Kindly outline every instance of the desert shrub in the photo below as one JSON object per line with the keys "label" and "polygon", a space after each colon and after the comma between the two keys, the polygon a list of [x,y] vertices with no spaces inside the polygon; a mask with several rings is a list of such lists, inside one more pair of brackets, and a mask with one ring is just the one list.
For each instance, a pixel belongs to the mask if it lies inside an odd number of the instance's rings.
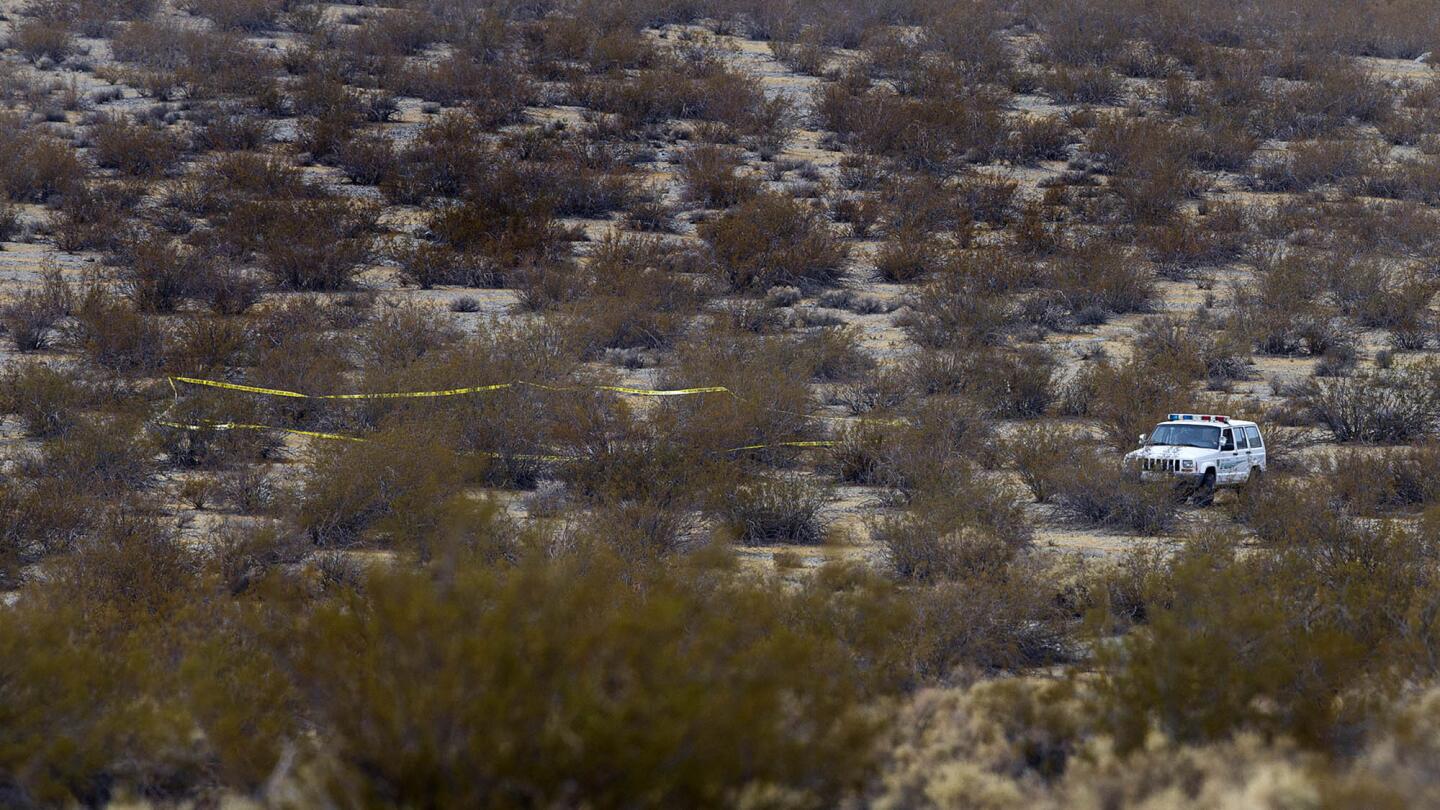
{"label": "desert shrub", "polygon": [[1140,481],[1137,475],[1121,468],[1114,458],[1097,453],[1093,453],[1078,464],[1064,468],[1053,484],[1055,503],[1066,513],[1085,524],[1152,535],[1165,533],[1175,525],[1177,506],[1172,484],[1163,481],[1150,483]]}
{"label": "desert shrub", "polygon": [[820,511],[830,499],[830,494],[824,486],[815,481],[795,475],[779,477],[760,477],[740,484],[724,496],[717,508],[717,515],[739,542],[745,545],[792,544],[816,544],[824,540],[824,527],[820,518]]}
{"label": "desert shrub", "polygon": [[[944,497],[930,497],[913,502],[903,516],[874,519],[868,526],[870,535],[884,550],[888,567],[893,575],[904,581],[924,583],[948,580],[971,580],[1001,577],[1029,542],[1028,532],[995,532],[979,505],[948,502]],[[972,480],[971,487],[984,486]],[[1014,504],[1004,504],[1013,510]]]}
{"label": "desert shrub", "polygon": [[1362,175],[1370,171],[1377,158],[1373,149],[1354,141],[1329,140],[1292,143],[1283,155],[1259,160],[1254,172],[1257,189],[1268,191],[1304,192],[1318,186],[1337,182]]}
{"label": "desert shrub", "polygon": [[1335,494],[1350,510],[1358,514],[1372,515],[1386,510],[1422,507],[1434,502],[1440,493],[1440,452],[1433,443],[1378,453],[1355,451],[1331,454],[1321,465],[1321,472],[1328,478]]}
{"label": "desert shrub", "polygon": [[416,240],[403,240],[391,244],[388,251],[398,264],[401,278],[406,283],[426,290],[438,285],[483,286],[496,280],[494,271],[487,263],[478,257],[457,251],[449,247]]}
{"label": "desert shrub", "polygon": [[[773,789],[822,804],[840,800],[868,770],[868,745],[877,729],[854,709],[873,681],[853,663],[870,654],[871,642],[818,630],[853,609],[870,626],[889,626],[903,615],[892,596],[839,592],[832,603],[819,588],[798,594],[732,579],[705,586],[700,575],[652,569],[637,576],[604,559],[585,565],[531,561],[508,573],[463,566],[449,588],[437,588],[429,575],[400,571],[368,578],[363,609],[348,609],[340,599],[313,612],[286,649],[302,692],[335,755],[326,783],[333,795],[393,796],[402,802],[456,804],[529,798],[549,804],[575,792],[605,805],[644,793],[665,804],[728,804]],[[404,708],[404,724],[364,723],[377,694]],[[752,741],[743,755],[730,745],[738,734]],[[481,771],[456,769],[461,761],[485,763]],[[530,685],[520,693],[500,686],[518,682]]]}
{"label": "desert shrub", "polygon": [[196,295],[203,299],[211,311],[220,315],[236,315],[244,313],[260,300],[264,285],[262,281],[251,272],[222,260],[217,260],[208,266],[201,268],[193,290]]}
{"label": "desert shrub", "polygon": [[89,388],[73,371],[51,364],[35,362],[9,366],[0,376],[0,411],[18,416],[27,435],[38,438],[47,438],[60,435],[74,425],[81,409],[88,405],[91,398]]}
{"label": "desert shrub", "polygon": [[[1008,317],[1000,301],[986,290],[973,283],[964,273],[964,268],[972,265],[968,259],[961,266],[961,272],[940,274],[917,290],[910,302],[911,311],[899,323],[919,345],[926,348],[948,348],[997,343]],[[986,251],[975,255],[975,261],[983,262],[985,256],[994,255]]]}
{"label": "desert shrub", "polygon": [[1162,274],[1172,278],[1184,277],[1188,271],[1199,266],[1221,264],[1242,256],[1247,237],[1241,232],[1215,229],[1210,221],[1178,214],[1168,222],[1145,229],[1143,236],[1150,258],[1157,263]]}
{"label": "desert shrub", "polygon": [[1411,368],[1377,371],[1345,377],[1307,380],[1296,398],[1298,403],[1329,429],[1337,442],[1405,442],[1433,434],[1436,426],[1437,405],[1432,371],[1422,368]]}
{"label": "desert shrub", "polygon": [[1333,334],[1329,324],[1329,312],[1319,299],[1324,276],[1315,270],[1310,257],[1298,252],[1288,252],[1274,256],[1262,256],[1257,265],[1259,278],[1255,282],[1236,286],[1234,293],[1234,306],[1244,319],[1240,322],[1250,330],[1259,350],[1273,354],[1320,353]]}
{"label": "desert shrub", "polygon": [[740,170],[742,166],[741,153],[731,148],[712,145],[701,145],[687,150],[680,162],[679,173],[684,186],[686,198],[712,208],[728,208],[754,195],[759,189],[759,183],[753,176]]}
{"label": "desert shrub", "polygon": [[1042,79],[1046,92],[1060,104],[1114,104],[1123,97],[1124,87],[1122,78],[1111,69],[1100,67],[1073,67],[1059,66],[1046,74]]}
{"label": "desert shrub", "polygon": [[164,360],[165,338],[159,324],[98,287],[88,289],[74,309],[74,321],[66,338],[82,350],[93,362],[109,370],[126,373],[151,371],[161,366]]}
{"label": "desert shrub", "polygon": [[51,136],[31,131],[13,131],[5,133],[12,143],[4,155],[0,155],[0,187],[11,200],[45,202],[78,186],[85,177],[86,167],[69,144]]}
{"label": "desert shrub", "polygon": [[151,176],[164,173],[175,165],[181,155],[182,145],[166,130],[135,122],[123,116],[109,116],[103,118],[91,128],[92,152],[97,165],[134,176]]}
{"label": "desert shrub", "polygon": [[194,255],[182,252],[155,234],[143,234],[119,248],[115,262],[125,286],[125,292],[137,309],[146,312],[171,313],[181,301],[199,289],[201,274]]}
{"label": "desert shrub", "polygon": [[875,255],[875,271],[883,281],[894,283],[905,283],[921,280],[947,261],[947,252],[944,245],[926,234],[908,230],[901,230],[885,241]]}
{"label": "desert shrub", "polygon": [[187,0],[187,7],[193,13],[211,19],[217,27],[224,29],[236,29],[252,32],[262,31],[274,26],[279,16],[289,5],[287,0]]}
{"label": "desert shrub", "polygon": [[1070,128],[1061,118],[1054,116],[1026,117],[1020,119],[1010,133],[998,156],[1019,165],[1030,166],[1042,161],[1065,160],[1068,156],[1068,147],[1072,140]]}
{"label": "desert shrub", "polygon": [[1418,538],[1392,525],[1356,526],[1317,542],[1297,536],[1275,549],[1241,553],[1233,537],[1209,537],[1189,543],[1169,566],[1167,578],[1175,597],[1150,612],[1147,632],[1128,634],[1122,644],[1101,656],[1106,673],[1101,700],[1108,715],[1104,725],[1114,732],[1122,749],[1134,749],[1154,729],[1177,741],[1218,740],[1244,729],[1289,736],[1306,746],[1331,750],[1351,739],[1348,732],[1366,711],[1363,700],[1336,699],[1384,691],[1410,667],[1402,650],[1415,641],[1413,626],[1400,617],[1408,615],[1433,578],[1433,562],[1419,547]]}
{"label": "desert shrub", "polygon": [[823,215],[803,203],[781,194],[765,193],[756,196],[700,227],[701,236],[709,242],[718,273],[733,288],[745,290],[764,290],[781,283],[805,287],[829,286],[838,278],[847,251]]}
{"label": "desert shrub", "polygon": [[1130,250],[1100,240],[1092,240],[1068,249],[1055,263],[1052,273],[1055,285],[1064,295],[1072,311],[1077,313],[1093,306],[1116,313],[1139,312],[1148,308],[1154,293],[1153,271]]}
{"label": "desert shrub", "polygon": [[361,185],[377,185],[391,176],[399,163],[393,143],[389,138],[378,135],[362,135],[347,138],[335,150],[335,161],[353,183]]}
{"label": "desert shrub", "polygon": [[73,303],[70,288],[64,281],[58,266],[50,266],[45,270],[40,288],[26,290],[19,297],[0,308],[0,322],[19,351],[33,351],[46,348],[51,341],[52,330],[61,319],[70,313]]}
{"label": "desert shrub", "polygon": [[514,121],[535,96],[536,90],[523,66],[497,61],[489,64],[458,52],[444,59],[413,68],[406,74],[403,85],[408,94],[446,105],[464,105],[482,126],[493,127]]}
{"label": "desert shrub", "polygon": [[204,113],[203,124],[194,135],[197,147],[209,151],[239,151],[259,149],[270,136],[270,124],[262,117],[244,111],[222,110]]}
{"label": "desert shrub", "polygon": [[1004,454],[1036,502],[1048,502],[1054,494],[1056,486],[1074,469],[1083,465],[1086,459],[1074,432],[1054,423],[1042,422],[1037,424],[1020,426],[1004,442]]}
{"label": "desert shrub", "polygon": [[1097,418],[1106,440],[1117,450],[1132,448],[1138,436],[1154,426],[1157,416],[1176,410],[1176,405],[1184,405],[1187,388],[1184,380],[1171,369],[1151,365],[1139,357],[1116,363],[1106,358],[1083,367],[1071,378],[1062,408],[1066,413]]}
{"label": "desert shrub", "polygon": [[[332,290],[348,288],[371,254],[371,232],[376,214],[372,207],[336,199],[306,200],[280,200],[243,203],[227,220],[225,228],[237,243],[258,252],[261,266],[282,287],[295,290]],[[245,233],[236,232],[243,227],[247,228]]]}
{"label": "desert shrub", "polygon": [[127,232],[126,223],[129,210],[136,200],[131,190],[113,183],[75,185],[67,189],[49,217],[57,248],[68,252],[115,247],[123,240]]}
{"label": "desert shrub", "polygon": [[295,523],[315,544],[329,547],[353,545],[369,531],[424,543],[438,528],[446,504],[458,491],[461,473],[458,457],[437,436],[415,435],[377,435],[362,443],[339,442],[325,446],[297,501]]}
{"label": "desert shrub", "polygon": [[17,25],[12,33],[11,42],[17,50],[32,62],[38,62],[44,57],[56,62],[63,62],[74,50],[74,40],[70,31],[62,25],[39,19],[31,19]]}

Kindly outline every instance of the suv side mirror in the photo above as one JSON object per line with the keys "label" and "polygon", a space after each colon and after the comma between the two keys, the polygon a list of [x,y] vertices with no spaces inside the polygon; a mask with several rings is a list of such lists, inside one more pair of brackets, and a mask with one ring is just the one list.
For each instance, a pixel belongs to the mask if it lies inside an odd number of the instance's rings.
{"label": "suv side mirror", "polygon": [[1141,433],[1138,438],[1138,444],[1142,446],[1145,444],[1149,434]]}

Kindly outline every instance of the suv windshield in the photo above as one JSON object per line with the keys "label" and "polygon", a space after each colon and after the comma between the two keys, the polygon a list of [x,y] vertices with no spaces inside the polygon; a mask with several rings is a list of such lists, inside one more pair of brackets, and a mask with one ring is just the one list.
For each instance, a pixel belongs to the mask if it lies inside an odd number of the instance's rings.
{"label": "suv windshield", "polygon": [[1215,449],[1219,446],[1220,428],[1213,426],[1162,424],[1156,427],[1148,439],[1148,445],[1175,446],[1186,446],[1207,449]]}

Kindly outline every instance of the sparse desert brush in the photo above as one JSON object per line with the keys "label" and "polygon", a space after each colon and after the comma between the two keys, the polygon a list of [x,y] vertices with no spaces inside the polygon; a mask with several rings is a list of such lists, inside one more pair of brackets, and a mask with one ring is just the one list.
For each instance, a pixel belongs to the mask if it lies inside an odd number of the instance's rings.
{"label": "sparse desert brush", "polygon": [[1440,451],[1432,442],[1423,445],[1373,452],[1353,450],[1332,454],[1322,463],[1321,471],[1328,479],[1335,494],[1352,512],[1362,515],[1372,515],[1390,510],[1422,508],[1432,504],[1440,495]]}
{"label": "sparse desert brush", "polygon": [[182,144],[167,130],[134,121],[124,116],[104,116],[91,128],[90,137],[93,144],[91,152],[98,166],[134,176],[152,176],[164,173],[173,167],[182,154]]}
{"label": "sparse desert brush", "polygon": [[791,544],[815,544],[824,540],[825,528],[819,513],[832,496],[822,483],[796,475],[790,475],[759,477],[738,484],[728,492],[721,495],[715,508],[717,515],[740,544],[748,545]]}
{"label": "sparse desert brush", "polygon": [[1054,500],[1066,514],[1085,524],[1149,535],[1165,533],[1174,526],[1177,512],[1177,499],[1171,482],[1143,482],[1135,475],[1119,468],[1114,459],[1098,453],[1093,453],[1076,465],[1063,467],[1053,483]]}
{"label": "sparse desert brush", "polygon": [[1250,375],[1248,337],[1235,329],[1219,329],[1201,313],[1189,322],[1172,317],[1151,317],[1144,320],[1135,342],[1135,356],[1153,367],[1166,369],[1179,378],[1204,379],[1214,385],[1221,385],[1230,381],[1247,379]]}
{"label": "sparse desert brush", "polygon": [[360,443],[336,442],[325,445],[298,498],[294,520],[297,527],[317,545],[333,547],[355,544],[370,532],[418,543],[432,542],[448,502],[458,494],[463,475],[462,459],[440,436],[418,429],[408,433],[377,434]]}
{"label": "sparse desert brush", "polygon": [[98,287],[89,287],[74,305],[73,322],[67,329],[67,340],[86,354],[93,363],[112,371],[129,374],[151,371],[163,366],[166,340],[160,324],[137,311],[133,306]]}
{"label": "sparse desert brush", "polygon": [[64,25],[39,19],[30,19],[16,26],[11,35],[11,44],[32,62],[39,62],[42,58],[58,62],[64,61],[74,50],[75,44],[73,35]]}
{"label": "sparse desert brush", "polygon": [[1035,424],[1022,425],[1003,441],[1003,454],[1015,470],[1036,502],[1046,502],[1054,495],[1057,485],[1069,474],[1068,470],[1084,463],[1086,459],[1074,431],[1052,422],[1045,421]]}
{"label": "sparse desert brush", "polygon": [[1073,141],[1069,125],[1057,116],[1027,117],[1017,119],[1004,145],[1000,148],[998,157],[1022,166],[1030,166],[1042,161],[1065,160],[1068,156],[1068,147]]}
{"label": "sparse desert brush", "polygon": [[19,418],[27,435],[39,438],[48,438],[62,434],[75,424],[81,410],[89,404],[92,398],[91,391],[83,378],[72,369],[49,363],[33,362],[13,365],[0,374],[0,409]]}
{"label": "sparse desert brush", "polygon": [[194,254],[182,251],[152,232],[137,235],[117,250],[111,262],[118,267],[125,286],[125,292],[137,309],[146,312],[165,313],[174,311],[182,300],[199,290],[202,275]]}
{"label": "sparse desert brush", "polygon": [[[950,348],[993,344],[998,341],[1008,321],[1006,309],[996,295],[960,272],[947,272],[939,274],[917,290],[909,302],[911,310],[899,323],[916,343],[925,348]],[[983,262],[985,253],[974,258]]]}
{"label": "sparse desert brush", "polygon": [[686,151],[680,162],[680,173],[687,199],[711,208],[728,208],[758,193],[760,185],[756,177],[740,169],[743,155],[735,149],[716,145],[699,145]]}
{"label": "sparse desert brush", "polygon": [[1124,84],[1121,76],[1108,68],[1100,67],[1071,67],[1059,66],[1043,75],[1042,82],[1047,93],[1058,102],[1066,104],[1115,104],[1123,98]]}
{"label": "sparse desert brush", "polygon": [[285,0],[187,0],[186,6],[192,13],[211,19],[217,27],[224,29],[236,29],[251,32],[263,31],[273,26],[280,15],[287,7]]}
{"label": "sparse desert brush", "polygon": [[0,321],[18,351],[33,351],[45,348],[50,344],[54,335],[52,331],[62,318],[70,314],[73,306],[73,297],[69,286],[65,282],[58,267],[53,264],[45,268],[41,285],[38,289],[25,290],[17,299],[0,307]]}
{"label": "sparse desert brush", "polygon": [[1254,173],[1256,186],[1259,190],[1282,192],[1305,192],[1315,187],[1366,175],[1373,170],[1378,157],[1373,145],[1355,141],[1333,140],[1316,140],[1290,144],[1285,153],[1257,158]]}
{"label": "sparse desert brush", "polygon": [[1187,389],[1186,381],[1169,369],[1154,366],[1139,357],[1120,363],[1104,359],[1082,367],[1069,382],[1062,409],[1071,415],[1085,415],[1098,419],[1106,440],[1116,449],[1127,449],[1133,447],[1137,437],[1153,426],[1158,416],[1175,410],[1177,405],[1183,404]]}
{"label": "sparse desert brush", "polygon": [[811,288],[829,286],[837,280],[848,251],[825,216],[805,203],[777,193],[762,193],[701,226],[700,233],[710,245],[717,272],[726,283],[738,290],[764,290],[779,283]]}
{"label": "sparse desert brush", "polygon": [[372,231],[377,213],[373,206],[337,199],[317,199],[309,200],[278,199],[244,203],[228,217],[224,227],[234,246],[257,252],[261,266],[281,288],[304,291],[344,289],[351,286],[355,277],[372,254]]}
{"label": "sparse desert brush", "polygon": [[[712,804],[779,789],[817,804],[834,803],[850,792],[850,775],[868,774],[877,727],[856,710],[875,683],[896,675],[897,666],[869,672],[857,664],[882,646],[871,641],[905,620],[905,603],[881,583],[795,592],[727,577],[703,586],[708,569],[650,567],[635,571],[602,554],[591,562],[529,560],[512,570],[460,566],[451,588],[439,588],[427,572],[380,573],[366,580],[364,610],[347,609],[339,598],[309,614],[285,654],[335,756],[331,795],[393,795],[408,801],[467,805],[494,797],[493,783],[520,785],[546,803],[571,789],[606,803],[645,793],[666,804]],[[456,722],[466,728],[485,726],[526,740],[518,751],[490,735],[468,735],[438,759],[394,755],[412,738],[431,739]],[[406,729],[361,722],[380,693],[412,719]],[[507,660],[521,662],[520,681],[538,686],[537,696],[562,683],[584,683],[543,701],[491,687],[517,678]],[[464,760],[485,763],[474,780],[442,779]],[[752,741],[744,757],[732,752],[737,734]],[[549,774],[552,766],[565,771],[570,788],[561,788]],[[836,621],[854,629],[839,635],[821,629]],[[623,731],[623,752],[602,742]],[[523,625],[540,631],[527,637],[512,632]],[[431,653],[423,661],[412,654],[417,644]],[[763,708],[784,704],[783,718]],[[339,677],[341,672],[366,673],[360,679]]]}
{"label": "sparse desert brush", "polygon": [[1337,442],[1407,442],[1434,434],[1438,404],[1434,386],[1434,370],[1421,365],[1388,371],[1376,371],[1345,377],[1307,380],[1296,397],[1298,403],[1329,429]]}
{"label": "sparse desert brush", "polygon": [[1090,240],[1068,248],[1052,262],[1051,276],[1054,284],[1065,296],[1073,312],[1079,312],[1094,307],[1117,313],[1140,312],[1148,309],[1154,294],[1154,272],[1133,250],[1100,240]]}
{"label": "sparse desert brush", "polygon": [[56,246],[67,252],[111,248],[122,242],[127,233],[126,223],[131,209],[138,199],[137,190],[114,182],[108,183],[78,184],[68,187],[51,213],[49,225],[53,233]]}

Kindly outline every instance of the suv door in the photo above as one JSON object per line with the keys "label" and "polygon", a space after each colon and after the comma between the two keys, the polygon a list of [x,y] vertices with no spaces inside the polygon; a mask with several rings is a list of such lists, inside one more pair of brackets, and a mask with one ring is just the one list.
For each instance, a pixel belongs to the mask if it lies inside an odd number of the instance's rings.
{"label": "suv door", "polygon": [[1257,426],[1245,426],[1244,431],[1249,443],[1250,463],[1251,468],[1258,468],[1263,471],[1267,466],[1267,460],[1265,446]]}
{"label": "suv door", "polygon": [[1220,454],[1217,461],[1217,484],[1233,484],[1244,480],[1248,473],[1248,463],[1241,448],[1244,441],[1243,430],[1227,428],[1222,431]]}

